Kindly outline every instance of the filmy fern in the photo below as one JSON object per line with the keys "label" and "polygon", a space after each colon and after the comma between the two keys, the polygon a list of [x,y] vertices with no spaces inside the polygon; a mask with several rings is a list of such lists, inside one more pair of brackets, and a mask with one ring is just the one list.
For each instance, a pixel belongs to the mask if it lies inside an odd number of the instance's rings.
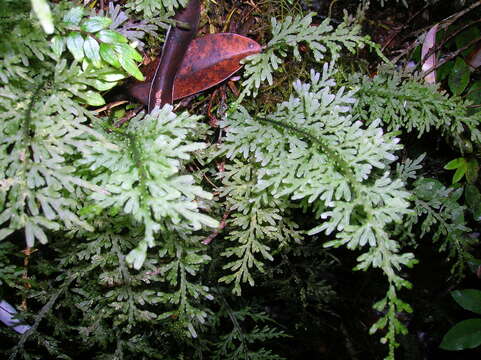
{"label": "filmy fern", "polygon": [[331,20],[327,18],[319,25],[312,24],[312,19],[315,14],[311,13],[305,16],[288,17],[282,22],[278,22],[275,18],[271,18],[272,37],[263,52],[249,57],[244,60],[245,66],[242,97],[251,94],[256,95],[259,87],[266,80],[271,86],[273,82],[273,73],[279,69],[290,49],[297,60],[301,60],[301,55],[298,47],[302,42],[308,45],[316,61],[321,61],[328,55],[333,62],[338,59],[343,48],[352,52],[367,45],[376,47],[367,36],[360,36],[361,29],[359,25],[349,23],[347,19],[336,28],[330,25]]}
{"label": "filmy fern", "polygon": [[447,137],[452,137],[454,144],[458,146],[461,151],[465,150],[465,138],[469,138],[474,143],[481,143],[481,133],[478,126],[481,120],[481,113],[469,114],[468,103],[459,97],[453,96],[451,97],[444,92],[439,91],[436,85],[423,84],[421,80],[407,74],[403,74],[394,70],[387,69],[382,69],[377,75],[372,78],[365,76],[360,79],[359,100],[354,110],[364,121],[370,123],[379,118],[389,130],[403,130],[407,132],[416,131],[419,137],[433,130],[438,130]]}
{"label": "filmy fern", "polygon": [[211,195],[195,184],[192,175],[179,174],[182,168],[182,161],[190,160],[190,153],[205,148],[205,144],[191,140],[199,129],[197,116],[190,116],[186,113],[179,115],[172,113],[172,106],[166,105],[161,109],[157,109],[144,117],[143,113],[130,120],[127,127],[112,135],[123,151],[109,151],[105,149],[94,149],[78,162],[99,174],[90,180],[108,191],[92,194],[92,198],[98,207],[105,209],[113,208],[133,216],[136,221],[144,225],[145,229],[144,237],[135,250],[130,253],[128,260],[137,270],[141,267],[146,256],[147,248],[155,246],[154,237],[160,231],[165,231],[168,224],[177,224],[182,223],[193,230],[199,230],[204,224],[214,228],[218,226],[217,221],[199,211],[199,203],[196,197],[210,199]]}
{"label": "filmy fern", "polygon": [[[262,310],[248,306],[237,306],[243,299],[234,297],[232,309],[215,284],[219,281],[231,285],[234,295],[240,295],[243,283],[270,281],[290,266],[287,260],[267,270],[276,254],[298,254],[303,270],[265,287],[278,291],[276,301],[283,296],[293,297],[298,308],[323,310],[333,291],[321,273],[334,264],[319,247],[344,247],[359,252],[357,270],[380,269],[387,279],[386,296],[374,306],[383,316],[370,330],[387,329],[381,341],[388,342],[392,360],[398,334],[406,332],[398,313],[412,311],[398,294],[410,285],[403,271],[415,263],[414,255],[402,250],[403,239],[417,236],[432,234],[449,255],[458,259],[467,257],[466,225],[462,213],[466,209],[457,202],[459,190],[448,189],[435,180],[421,178],[413,184],[411,193],[405,188],[421,165],[417,161],[392,174],[391,169],[401,148],[397,134],[382,130],[417,130],[419,136],[435,128],[460,143],[468,131],[471,141],[479,143],[478,118],[467,114],[465,103],[399,74],[381,73],[375,78],[348,79],[347,90],[333,80],[343,49],[352,52],[367,45],[379,53],[379,49],[347,15],[342,24],[333,28],[329,19],[313,25],[313,14],[271,21],[273,35],[262,53],[246,59],[243,93],[223,120],[220,142],[208,149],[220,158],[218,179],[222,184],[214,196],[200,184],[211,173],[216,171],[211,163],[205,163],[208,133],[199,116],[173,112],[169,105],[148,114],[141,113],[120,127],[86,108],[104,104],[103,94],[130,74],[140,77],[135,63],[142,58],[133,47],[142,48],[142,36],[167,19],[188,0],[133,0],[124,6],[147,20],[135,21],[111,1],[107,12],[93,13],[64,1],[51,3],[55,32],[48,36],[31,12],[30,0],[1,0],[0,12],[11,15],[1,21],[0,61],[0,241],[0,273],[1,297],[16,303],[21,296],[24,316],[34,329],[18,340],[10,329],[0,328],[2,335],[24,358],[59,358],[94,357],[101,359],[142,358],[191,358],[206,351],[211,359],[279,359],[264,344],[285,336]],[[271,107],[240,102],[247,96],[256,95],[265,81],[273,85],[289,54],[315,67],[326,60],[321,73],[313,71],[307,82],[295,81],[290,98]],[[34,246],[39,250],[22,267],[16,237],[25,233],[28,250]],[[210,230],[219,238],[209,247],[201,242]],[[314,246],[301,249],[299,244],[308,234]],[[225,211],[226,227],[213,218]],[[198,178],[190,169],[202,164]],[[307,47],[313,54],[309,57],[303,54]]]}
{"label": "filmy fern", "polygon": [[[212,319],[212,325],[218,327],[221,323],[226,322],[226,327],[232,330],[214,341],[214,349],[212,359],[217,360],[280,360],[284,359],[271,351],[263,347],[259,348],[259,344],[274,339],[278,339],[286,337],[285,332],[275,329],[275,324],[268,314],[264,312],[247,305],[244,306],[238,310],[234,310],[228,302],[221,289],[217,288],[215,292],[220,308]],[[249,328],[248,322],[253,322],[256,326]],[[262,324],[262,327],[258,326]]]}
{"label": "filmy fern", "polygon": [[127,3],[126,6],[127,8],[139,13],[143,14],[143,17],[150,18],[157,17],[161,18],[173,13],[173,11],[179,7],[185,7],[189,0],[161,0],[163,1],[155,0],[134,0]]}
{"label": "filmy fern", "polygon": [[234,242],[234,246],[226,247],[222,255],[228,258],[236,258],[223,266],[229,270],[233,273],[220,277],[219,282],[234,283],[233,293],[241,295],[241,284],[247,282],[253,287],[254,283],[252,268],[264,273],[264,260],[272,261],[275,249],[282,248],[289,240],[300,241],[301,233],[296,230],[297,225],[289,219],[289,202],[284,199],[276,199],[267,194],[258,192],[254,189],[257,181],[259,167],[254,164],[248,164],[236,160],[232,165],[226,165],[225,171],[222,175],[224,190],[221,196],[226,196],[228,209],[234,213],[230,222],[231,230],[226,238]]}
{"label": "filmy fern", "polygon": [[[471,247],[476,243],[475,239],[469,237],[470,229],[465,218],[466,206],[460,204],[460,199],[463,193],[463,188],[446,187],[438,179],[422,177],[415,173],[422,168],[421,163],[425,155],[421,156],[414,160],[407,159],[404,164],[398,165],[397,171],[406,183],[413,181],[412,188],[412,199],[415,211],[407,217],[403,223],[398,225],[398,231],[404,239],[409,239],[414,247],[419,241],[419,237],[425,238],[428,233],[441,252],[446,252],[448,260],[452,262],[451,271],[455,278],[461,279],[468,261],[472,259]],[[420,235],[414,230],[417,225],[420,229]]]}
{"label": "filmy fern", "polygon": [[[66,192],[80,195],[86,189],[103,192],[103,190],[90,184],[75,174],[75,170],[71,165],[71,160],[79,156],[93,146],[105,147],[107,143],[103,137],[82,123],[88,119],[84,109],[67,96],[62,96],[62,91],[44,93],[46,89],[38,88],[30,92],[23,89],[17,89],[18,93],[23,90],[24,97],[8,92],[12,87],[0,91],[0,107],[3,119],[0,125],[0,161],[1,165],[0,210],[0,224],[4,225],[0,232],[0,239],[4,238],[16,230],[24,228],[27,246],[32,247],[36,238],[42,243],[47,243],[46,229],[55,230],[77,226],[92,230],[94,229],[76,214],[80,204],[76,197],[67,198],[62,194]],[[57,114],[64,114],[60,119]]]}
{"label": "filmy fern", "polygon": [[363,254],[359,257],[357,269],[380,268],[388,278],[389,288],[385,299],[375,305],[378,310],[386,310],[386,316],[372,327],[372,331],[388,326],[388,332],[383,341],[389,341],[391,357],[395,347],[395,334],[406,330],[395,315],[399,311],[410,311],[410,307],[399,299],[395,292],[410,285],[399,273],[403,266],[412,266],[415,261],[412,253],[401,253],[399,244],[389,236],[388,225],[401,221],[404,215],[410,213],[408,199],[409,193],[405,191],[402,181],[394,179],[389,175],[389,166],[396,158],[394,152],[400,149],[399,140],[391,134],[384,134],[377,121],[364,128],[361,122],[352,120],[350,112],[355,100],[353,91],[335,90],[336,84],[332,79],[334,69],[325,64],[322,75],[312,71],[310,84],[303,84],[299,81],[294,84],[295,94],[287,101],[279,104],[275,113],[250,115],[242,106],[222,124],[229,129],[222,148],[227,157],[253,163],[258,166],[256,183],[252,184],[253,192],[268,193],[276,199],[288,198],[302,201],[312,207],[316,217],[322,219],[321,223],[309,231],[311,235],[323,232],[337,234],[326,246],[346,246],[351,249],[365,249]]}

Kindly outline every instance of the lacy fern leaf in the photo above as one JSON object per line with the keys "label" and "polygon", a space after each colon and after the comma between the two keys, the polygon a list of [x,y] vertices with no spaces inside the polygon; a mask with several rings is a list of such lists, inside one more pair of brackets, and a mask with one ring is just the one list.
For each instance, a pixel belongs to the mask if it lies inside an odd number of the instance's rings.
{"label": "lacy fern leaf", "polygon": [[166,105],[162,109],[158,109],[147,115],[141,114],[130,120],[126,128],[111,136],[123,151],[110,151],[103,149],[96,150],[79,160],[80,164],[100,173],[91,181],[107,190],[110,194],[96,193],[91,197],[100,208],[108,209],[112,207],[132,216],[137,221],[145,226],[145,234],[144,239],[128,258],[129,262],[134,264],[135,268],[140,268],[146,256],[147,247],[154,247],[154,235],[165,228],[166,221],[176,225],[186,220],[193,230],[199,230],[202,226],[217,227],[219,222],[200,212],[197,198],[211,199],[211,194],[194,184],[194,178],[190,175],[179,174],[182,169],[182,162],[190,159],[190,153],[205,148],[205,143],[191,141],[198,126],[198,116],[190,116],[186,113],[175,115],[172,111],[172,106]]}
{"label": "lacy fern leaf", "polygon": [[[0,224],[4,225],[0,233],[2,239],[17,229],[25,228],[26,243],[28,247],[32,247],[36,238],[42,243],[48,242],[45,230],[71,229],[78,226],[91,230],[94,229],[76,214],[80,204],[76,196],[65,196],[65,192],[73,195],[78,192],[82,193],[82,188],[107,193],[100,188],[89,183],[77,175],[71,164],[73,158],[81,156],[93,147],[106,147],[107,142],[101,135],[83,124],[88,118],[85,110],[68,97],[62,96],[62,92],[44,94],[45,90],[39,86],[34,91],[6,86],[0,93],[0,109],[2,113],[2,120],[0,124],[0,166],[2,177],[0,181]],[[15,89],[16,93],[8,92]],[[71,112],[76,112],[75,118]],[[21,92],[23,97],[18,98]]]}
{"label": "lacy fern leaf", "polygon": [[133,0],[126,4],[127,8],[139,13],[143,14],[143,16],[147,18],[160,17],[165,17],[168,13],[172,13],[176,8],[181,7],[185,7],[188,1],[189,0]]}
{"label": "lacy fern leaf", "polygon": [[446,136],[451,138],[462,152],[464,148],[464,132],[475,143],[481,143],[481,133],[477,125],[481,122],[481,113],[469,114],[468,103],[460,98],[455,96],[451,97],[433,85],[423,84],[420,80],[389,69],[382,69],[379,74],[372,78],[366,76],[360,79],[359,101],[354,109],[355,113],[359,114],[360,118],[368,123],[381,119],[383,123],[390,130],[403,130],[407,132],[416,131],[419,137],[426,133],[436,129]]}
{"label": "lacy fern leaf", "polygon": [[385,134],[376,121],[365,127],[349,115],[356,100],[353,91],[346,92],[341,88],[334,92],[336,84],[332,79],[333,69],[326,65],[322,74],[311,72],[311,83],[304,84],[299,81],[294,84],[295,93],[289,100],[278,105],[275,113],[252,116],[241,106],[222,125],[229,128],[222,149],[229,159],[241,159],[258,165],[256,183],[252,184],[253,192],[267,192],[275,199],[289,198],[293,200],[301,200],[312,205],[317,216],[322,219],[321,223],[310,231],[311,236],[323,231],[327,234],[336,233],[336,238],[328,242],[326,246],[346,246],[351,249],[365,249],[363,254],[359,257],[357,269],[380,268],[388,278],[389,286],[387,299],[384,303],[388,309],[385,321],[389,329],[388,338],[393,352],[395,345],[394,334],[405,331],[403,325],[392,314],[401,309],[406,310],[409,306],[397,298],[395,291],[411,285],[398,274],[403,266],[413,266],[414,254],[401,252],[399,243],[390,237],[387,227],[391,224],[401,221],[405,215],[410,213],[408,198],[410,194],[404,188],[403,182],[390,176],[389,165],[398,158],[393,153],[401,148],[393,134]]}
{"label": "lacy fern leaf", "polygon": [[245,65],[244,80],[242,84],[244,88],[241,97],[252,94],[256,95],[259,87],[265,80],[272,86],[273,79],[272,75],[284,61],[283,59],[287,56],[288,50],[292,50],[295,58],[301,61],[301,56],[298,46],[302,43],[306,43],[312,51],[316,61],[322,61],[328,54],[333,62],[339,58],[342,49],[346,49],[352,52],[367,45],[377,47],[365,36],[360,36],[360,25],[348,24],[347,19],[335,29],[330,24],[331,20],[327,18],[320,25],[312,25],[312,19],[315,14],[311,13],[304,17],[298,16],[293,18],[289,16],[282,22],[278,22],[275,18],[271,18],[272,38],[262,53],[250,56],[243,61]]}

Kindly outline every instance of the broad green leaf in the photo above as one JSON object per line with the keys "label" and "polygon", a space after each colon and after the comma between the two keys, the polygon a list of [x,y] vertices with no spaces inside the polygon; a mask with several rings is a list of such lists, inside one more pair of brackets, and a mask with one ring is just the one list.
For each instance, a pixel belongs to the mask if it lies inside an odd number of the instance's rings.
{"label": "broad green leaf", "polygon": [[460,95],[465,89],[469,82],[470,76],[470,70],[468,65],[464,61],[461,57],[457,57],[448,79],[448,84],[451,91],[454,95]]}
{"label": "broad green leaf", "polygon": [[99,51],[99,47],[98,43],[95,39],[90,36],[88,36],[85,41],[83,46],[85,55],[86,56],[88,60],[90,60],[95,67],[100,67],[101,65],[101,60]]}
{"label": "broad green leaf", "polygon": [[94,33],[103,29],[106,29],[112,22],[113,21],[109,18],[105,17],[94,16],[96,17],[91,17],[84,22],[81,26],[81,30],[85,31],[86,32]]}
{"label": "broad green leaf", "polygon": [[80,93],[79,96],[82,99],[89,105],[94,106],[100,106],[105,104],[105,101],[102,96],[98,93],[94,91],[90,90],[88,90],[88,91]]}
{"label": "broad green leaf", "polygon": [[481,291],[473,289],[465,289],[463,290],[456,290],[451,292],[451,295],[456,302],[462,307],[466,310],[479,314],[481,314]]}
{"label": "broad green leaf", "polygon": [[474,103],[472,104],[481,105],[481,80],[477,80],[479,81],[474,82],[467,92],[467,99],[468,99]]}
{"label": "broad green leaf", "polygon": [[143,75],[138,68],[135,62],[130,58],[126,56],[119,56],[119,61],[123,69],[128,73],[136,78],[137,80],[141,81],[145,80]]}
{"label": "broad green leaf", "polygon": [[65,14],[62,21],[69,25],[78,25],[80,22],[82,18],[84,9],[82,8],[84,7],[75,7],[70,10]]}
{"label": "broad green leaf", "polygon": [[460,166],[456,171],[453,176],[452,181],[453,184],[455,184],[461,180],[465,174],[467,169],[466,166]]}
{"label": "broad green leaf", "polygon": [[460,322],[452,327],[444,336],[440,345],[440,348],[447,350],[459,351],[460,350],[476,348],[477,346],[481,345],[481,319],[469,319]]}
{"label": "broad green leaf", "polygon": [[115,43],[114,48],[121,56],[131,58],[134,60],[138,61],[142,61],[142,56],[132,47],[127,44],[116,44]]}
{"label": "broad green leaf", "polygon": [[106,30],[102,30],[97,33],[96,35],[98,39],[102,42],[109,43],[126,43],[129,41],[124,36],[117,32],[107,29]]}
{"label": "broad green leaf", "polygon": [[60,57],[65,49],[65,40],[63,37],[59,36],[55,35],[57,36],[52,37],[50,43],[52,50],[57,57]]}
{"label": "broad green leaf", "polygon": [[[481,36],[481,32],[478,27],[474,26],[470,26],[455,37],[455,43],[457,48],[459,49],[465,46],[471,42],[476,39],[479,39]],[[461,54],[464,56],[468,54],[472,48],[472,47],[467,49]]]}
{"label": "broad green leaf", "polygon": [[102,59],[111,65],[117,68],[120,68],[121,66],[118,55],[114,50],[112,45],[104,43],[100,43],[100,55]]}
{"label": "broad green leaf", "polygon": [[468,264],[471,271],[475,274],[477,274],[481,269],[481,259],[477,259],[473,258],[468,260]]}
{"label": "broad green leaf", "polygon": [[476,221],[481,221],[481,195],[479,191],[476,186],[469,184],[467,184],[465,190],[465,200],[466,204],[471,212],[472,212],[473,216]]}
{"label": "broad green leaf", "polygon": [[4,239],[10,235],[15,231],[14,229],[4,228],[2,229],[0,229],[0,241]]}
{"label": "broad green leaf", "polygon": [[466,166],[466,178],[468,182],[468,183],[473,184],[475,183],[478,177],[479,168],[479,164],[475,158],[471,158],[467,161]]}
{"label": "broad green leaf", "polygon": [[80,33],[78,32],[72,32],[67,36],[66,41],[66,43],[67,47],[77,61],[81,61],[83,59],[84,55],[83,46],[84,40]]}
{"label": "broad green leaf", "polygon": [[32,7],[39,20],[42,27],[47,34],[52,34],[54,31],[54,26],[51,13],[50,8],[46,0],[31,0]]}
{"label": "broad green leaf", "polygon": [[454,62],[452,61],[448,61],[439,67],[436,71],[436,77],[438,82],[440,82],[446,79],[449,75],[454,65]]}
{"label": "broad green leaf", "polygon": [[444,169],[448,170],[452,170],[456,169],[460,166],[464,159],[462,158],[456,158],[447,163],[444,167]]}

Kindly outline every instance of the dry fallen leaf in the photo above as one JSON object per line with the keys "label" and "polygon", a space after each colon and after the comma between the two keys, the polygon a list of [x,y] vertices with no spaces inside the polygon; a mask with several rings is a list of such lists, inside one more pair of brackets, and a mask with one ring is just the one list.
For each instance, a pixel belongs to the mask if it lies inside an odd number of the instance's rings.
{"label": "dry fallen leaf", "polygon": [[182,63],[189,46],[197,31],[200,15],[200,4],[199,0],[190,0],[186,7],[178,12],[173,19],[180,23],[170,27],[164,44],[159,62],[158,62],[149,88],[148,99],[148,112],[150,113],[154,107],[163,106],[164,104],[173,102],[173,91],[174,81]]}
{"label": "dry fallen leaf", "polygon": [[[195,39],[191,42],[175,78],[173,89],[173,99],[176,100],[200,92],[216,85],[228,78],[236,72],[243,66],[239,62],[247,56],[261,52],[262,48],[257,42],[251,39],[237,34],[227,33],[209,34],[208,35]],[[128,90],[129,94],[143,104],[148,104],[149,92],[154,73],[161,59],[157,58],[156,60],[144,67],[143,72],[147,79],[143,82],[136,81],[129,86]]]}
{"label": "dry fallen leaf", "polygon": [[426,55],[435,47],[436,43],[436,35],[438,27],[438,23],[430,29],[426,35],[425,39],[423,43],[421,54],[421,59],[424,60],[422,64],[422,69],[424,73],[429,72],[425,77],[425,81],[431,84],[436,82],[436,72],[431,70],[436,67],[437,63],[435,51],[429,56],[425,59]]}

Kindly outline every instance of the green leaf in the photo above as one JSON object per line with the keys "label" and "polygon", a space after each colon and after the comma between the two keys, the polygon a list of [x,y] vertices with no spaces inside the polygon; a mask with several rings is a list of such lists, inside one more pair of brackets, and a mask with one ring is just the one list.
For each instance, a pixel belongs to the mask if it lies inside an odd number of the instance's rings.
{"label": "green leaf", "polygon": [[84,43],[84,47],[83,45],[85,55],[93,64],[97,68],[101,66],[101,60],[99,51],[99,47],[98,43],[95,39],[90,36],[88,36]]}
{"label": "green leaf", "polygon": [[83,7],[75,7],[70,10],[64,15],[63,20],[67,25],[78,25],[80,22],[82,18],[84,9]]}
{"label": "green leaf", "polygon": [[4,239],[10,235],[16,230],[8,228],[2,228],[4,229],[0,229],[0,241]]}
{"label": "green leaf", "polygon": [[135,62],[130,58],[126,56],[119,56],[119,61],[123,69],[128,73],[136,78],[137,80],[141,81],[145,80],[143,75],[138,68]]}
{"label": "green leaf", "polygon": [[440,348],[447,350],[451,350],[455,351],[475,348],[481,344],[481,319],[469,319],[460,322],[452,327],[444,336],[440,345]]}
{"label": "green leaf", "polygon": [[477,221],[481,221],[481,195],[477,187],[471,184],[467,184],[465,190],[465,200],[466,204],[473,215],[473,218]]}
{"label": "green leaf", "polygon": [[102,96],[98,93],[94,91],[90,90],[88,90],[88,91],[80,93],[79,96],[82,99],[89,105],[94,106],[100,106],[105,104],[105,101]]}
{"label": "green leaf", "polygon": [[142,57],[134,48],[127,44],[116,44],[115,43],[114,48],[121,56],[131,58],[137,61],[142,61]]}
{"label": "green leaf", "polygon": [[465,158],[456,158],[447,163],[444,167],[444,169],[448,170],[452,170],[456,169],[460,166],[464,159]]}
{"label": "green leaf", "polygon": [[42,27],[47,34],[52,34],[54,31],[54,26],[50,9],[48,4],[46,0],[31,0],[32,7],[39,20]]}
{"label": "green leaf", "polygon": [[475,183],[478,177],[479,167],[478,161],[474,158],[471,158],[467,161],[466,166],[466,178],[468,182],[468,183],[473,184]]}
{"label": "green leaf", "polygon": [[50,45],[52,49],[52,50],[57,57],[60,57],[65,49],[65,39],[62,37],[57,35],[51,38]]}
{"label": "green leaf", "polygon": [[481,259],[477,259],[473,258],[468,260],[468,264],[471,271],[475,274],[477,274],[481,269]]}
{"label": "green leaf", "polygon": [[467,86],[469,82],[470,76],[470,69],[468,65],[464,61],[461,57],[458,57],[449,76],[448,80],[448,84],[451,91],[454,95],[460,95],[464,91]]}
{"label": "green leaf", "polygon": [[107,29],[108,30],[103,30],[99,31],[96,35],[98,39],[102,42],[109,43],[126,43],[129,41],[124,36],[119,33],[118,32]]}
{"label": "green leaf", "polygon": [[83,47],[84,40],[80,33],[78,32],[71,32],[67,37],[66,39],[66,43],[67,47],[77,61],[81,61],[82,60],[84,56]]}
{"label": "green leaf", "polygon": [[440,82],[444,80],[448,77],[451,72],[454,65],[454,62],[452,61],[448,61],[439,67],[436,71],[436,77],[438,82]]}
{"label": "green leaf", "polygon": [[481,105],[481,80],[477,80],[479,81],[474,82],[467,92],[467,97],[465,97],[474,103],[472,104]]}
{"label": "green leaf", "polygon": [[111,65],[117,68],[121,68],[121,65],[118,58],[118,54],[114,51],[113,45],[108,44],[104,43],[100,43],[100,55],[102,59]]}
{"label": "green leaf", "polygon": [[452,180],[452,184],[456,184],[458,182],[462,179],[466,172],[466,166],[462,166],[458,168],[453,176]]}
{"label": "green leaf", "polygon": [[81,26],[81,30],[85,31],[86,32],[94,33],[103,29],[106,29],[112,22],[113,21],[109,18],[105,17],[94,16],[96,17],[91,17],[86,20]]}
{"label": "green leaf", "polygon": [[459,158],[452,160],[445,165],[444,169],[448,170],[452,170],[456,169],[456,171],[454,175],[453,176],[452,183],[454,184],[460,181],[462,178],[466,173],[468,168],[468,164],[465,158]]}
{"label": "green leaf", "polygon": [[[457,48],[459,49],[465,46],[471,42],[476,39],[478,39],[481,37],[481,33],[478,27],[474,26],[470,26],[455,37],[455,43]],[[467,49],[461,54],[464,56],[468,54],[472,48],[472,47]]]}
{"label": "green leaf", "polygon": [[456,302],[464,309],[481,315],[481,291],[473,289],[465,289],[463,290],[456,290],[451,292],[451,295]]}

